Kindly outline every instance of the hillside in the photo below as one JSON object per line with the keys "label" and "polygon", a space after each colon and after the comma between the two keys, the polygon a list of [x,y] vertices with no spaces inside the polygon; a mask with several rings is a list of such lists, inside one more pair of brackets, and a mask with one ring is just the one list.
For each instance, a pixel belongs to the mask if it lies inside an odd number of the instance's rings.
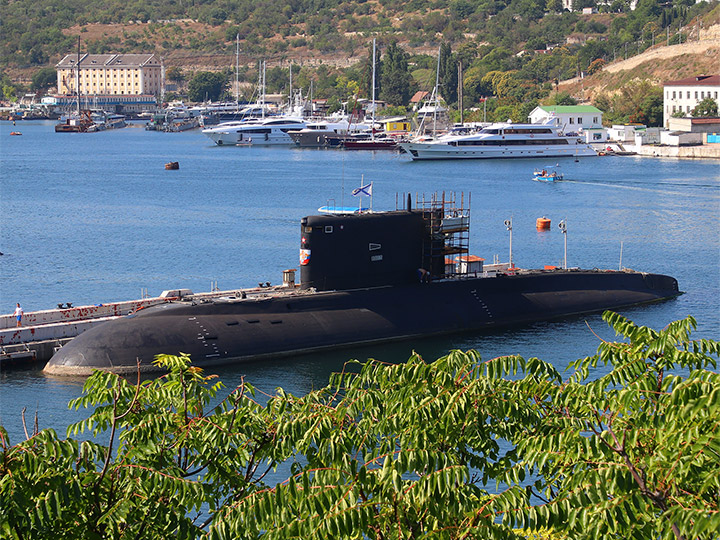
{"label": "hillside", "polygon": [[679,79],[701,74],[717,74],[720,69],[720,24],[716,24],[700,32],[700,39],[668,46],[661,44],[648,49],[638,55],[608,64],[600,71],[581,80],[577,77],[560,82],[559,89],[567,92],[583,101],[591,101],[600,94],[613,95],[631,81],[646,80],[660,86],[666,81]]}
{"label": "hillside", "polygon": [[[83,53],[151,52],[162,58],[168,74],[186,99],[220,99],[226,95],[234,78],[236,38],[240,49],[240,67],[237,76],[245,89],[257,82],[259,60],[268,63],[267,92],[283,93],[288,91],[288,65],[293,64],[294,86],[308,89],[313,82],[314,96],[340,102],[352,95],[368,98],[371,92],[369,45],[376,38],[380,57],[376,87],[379,97],[403,113],[415,91],[433,89],[440,48],[440,94],[451,109],[458,111],[458,65],[463,65],[463,109],[469,109],[484,101],[490,118],[522,120],[538,103],[608,100],[633,81],[642,81],[641,93],[633,90],[632,108],[619,101],[605,104],[614,120],[658,122],[658,101],[662,107],[661,84],[664,80],[717,71],[720,3],[689,0],[640,0],[633,11],[621,0],[609,5],[592,0],[577,0],[588,13],[563,11],[560,0],[364,0],[195,0],[189,5],[166,0],[149,0],[140,7],[119,1],[66,0],[60,5],[51,0],[36,0],[30,4],[13,1],[0,2],[0,83],[4,98],[11,101],[29,89],[48,90],[54,85],[54,64],[74,50],[79,36]],[[189,81],[207,71],[220,72],[217,86],[188,94]],[[582,72],[594,73],[589,78],[575,79]],[[467,120],[482,119],[475,111]],[[614,61],[627,54],[627,60]]]}

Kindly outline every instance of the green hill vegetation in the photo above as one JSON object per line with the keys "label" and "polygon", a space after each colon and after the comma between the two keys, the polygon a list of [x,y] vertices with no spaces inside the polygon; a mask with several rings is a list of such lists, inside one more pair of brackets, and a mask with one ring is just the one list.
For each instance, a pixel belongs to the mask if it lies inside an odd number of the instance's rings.
{"label": "green hill vegetation", "polygon": [[[228,82],[234,79],[233,67],[237,36],[242,54],[241,80],[250,84],[257,80],[257,62],[262,59],[275,66],[268,74],[268,92],[281,92],[288,87],[288,73],[278,67],[298,60],[296,84],[308,88],[312,79],[315,97],[345,100],[356,86],[361,97],[369,96],[370,62],[366,50],[372,38],[377,38],[383,59],[392,60],[394,68],[380,74],[381,98],[395,106],[406,107],[413,91],[433,89],[438,47],[441,43],[442,98],[457,111],[457,64],[462,63],[464,108],[476,106],[485,95],[495,98],[486,103],[492,117],[522,119],[541,99],[570,104],[569,96],[556,92],[558,83],[582,72],[592,72],[626,54],[637,54],[659,42],[682,43],[702,24],[706,27],[720,20],[718,2],[640,0],[633,11],[626,0],[600,4],[593,0],[573,0],[574,9],[591,8],[595,13],[585,14],[563,10],[561,0],[360,0],[152,0],[145,2],[70,0],[38,0],[32,3],[3,0],[0,5],[0,67],[3,71],[3,94],[9,99],[27,87],[41,91],[51,83],[51,77],[31,78],[76,48],[76,36],[80,36],[84,53],[154,52],[163,58],[176,82],[187,82],[200,71],[225,71]],[[396,85],[405,81],[408,89],[390,92],[388,80],[393,75]],[[407,67],[408,76],[398,73],[398,61]]]}

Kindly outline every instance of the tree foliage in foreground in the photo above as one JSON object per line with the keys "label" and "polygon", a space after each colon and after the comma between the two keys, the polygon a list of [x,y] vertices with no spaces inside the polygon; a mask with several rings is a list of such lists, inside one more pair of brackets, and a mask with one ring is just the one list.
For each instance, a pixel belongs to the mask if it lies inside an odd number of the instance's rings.
{"label": "tree foliage in foreground", "polygon": [[[601,344],[596,355],[574,362],[566,381],[553,366],[536,358],[502,357],[483,362],[477,353],[454,351],[430,364],[415,355],[402,365],[385,365],[373,360],[331,377],[328,387],[299,398],[279,390],[264,406],[255,401],[253,387],[243,383],[212,408],[222,386],[183,357],[161,356],[157,361],[171,372],[161,379],[133,384],[106,372],[92,375],[73,407],[96,407],[90,417],[68,429],[68,435],[91,432],[94,441],[61,440],[49,429],[13,446],[0,428],[0,535],[4,538],[324,538],[525,538],[522,529],[570,538],[712,539],[720,527],[720,377],[715,371],[720,342],[689,339],[696,322],[689,317],[658,331],[637,325],[609,311],[604,317],[623,340]],[[266,482],[267,473],[280,467],[288,479],[279,483]]]}

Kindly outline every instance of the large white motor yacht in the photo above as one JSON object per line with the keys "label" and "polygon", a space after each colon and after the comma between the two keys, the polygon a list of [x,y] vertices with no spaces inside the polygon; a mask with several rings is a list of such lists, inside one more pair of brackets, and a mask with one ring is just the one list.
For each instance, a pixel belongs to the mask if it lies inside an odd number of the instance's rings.
{"label": "large white motor yacht", "polygon": [[474,133],[464,134],[453,132],[434,139],[425,140],[421,138],[399,145],[415,160],[468,158],[569,157],[597,156],[596,152],[576,135],[560,133],[560,128],[550,124],[516,124],[507,122],[492,124]]}
{"label": "large white motor yacht", "polygon": [[306,128],[306,121],[299,117],[276,116],[259,119],[252,119],[244,121],[235,121],[222,124],[203,130],[203,133],[219,145],[292,145],[293,141],[286,132]]}

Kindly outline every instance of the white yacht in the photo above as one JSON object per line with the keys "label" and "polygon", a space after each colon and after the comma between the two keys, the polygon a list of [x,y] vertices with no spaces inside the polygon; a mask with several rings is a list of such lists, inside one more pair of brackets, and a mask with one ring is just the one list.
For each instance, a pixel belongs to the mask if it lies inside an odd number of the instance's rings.
{"label": "white yacht", "polygon": [[474,133],[464,134],[454,132],[429,140],[418,139],[410,142],[400,143],[401,148],[415,160],[468,158],[575,157],[597,156],[596,152],[576,135],[564,134],[560,132],[560,128],[550,124],[516,124],[508,123],[494,123]]}
{"label": "white yacht", "polygon": [[219,146],[226,145],[292,145],[293,141],[287,131],[301,130],[306,127],[306,121],[300,117],[276,116],[271,116],[266,118],[229,122],[201,131]]}

